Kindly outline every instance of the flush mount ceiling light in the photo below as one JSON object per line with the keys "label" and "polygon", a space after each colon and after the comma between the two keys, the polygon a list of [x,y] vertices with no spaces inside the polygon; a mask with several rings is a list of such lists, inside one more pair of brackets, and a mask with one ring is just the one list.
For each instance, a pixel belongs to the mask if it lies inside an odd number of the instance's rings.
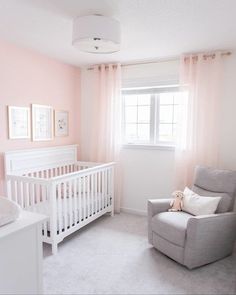
{"label": "flush mount ceiling light", "polygon": [[92,15],[88,16],[79,17],[74,20],[73,27],[73,39],[72,44],[77,48],[82,51],[92,53],[104,54],[108,53],[112,53],[120,50],[120,23],[112,18],[99,15]]}

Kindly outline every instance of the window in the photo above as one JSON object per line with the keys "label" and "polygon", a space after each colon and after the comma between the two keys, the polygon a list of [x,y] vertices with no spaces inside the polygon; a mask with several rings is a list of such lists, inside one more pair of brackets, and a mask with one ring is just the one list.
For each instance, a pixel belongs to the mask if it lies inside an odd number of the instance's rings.
{"label": "window", "polygon": [[176,135],[176,131],[178,108],[180,104],[181,92],[179,92],[177,87],[160,87],[158,88],[151,88],[123,89],[122,93],[123,101],[123,142],[126,144],[139,144],[162,145],[174,145]]}

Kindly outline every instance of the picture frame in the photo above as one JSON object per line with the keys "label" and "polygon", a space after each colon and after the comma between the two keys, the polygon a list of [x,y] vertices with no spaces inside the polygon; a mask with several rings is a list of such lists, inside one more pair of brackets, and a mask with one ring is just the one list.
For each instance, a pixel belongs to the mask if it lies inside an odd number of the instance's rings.
{"label": "picture frame", "polygon": [[60,110],[55,110],[54,121],[55,136],[58,137],[64,136],[68,136],[69,134],[69,113],[68,111]]}
{"label": "picture frame", "polygon": [[30,139],[31,135],[31,130],[30,125],[31,127],[30,121],[31,117],[30,116],[30,107],[9,106],[8,107],[8,127],[9,139]]}
{"label": "picture frame", "polygon": [[32,104],[32,137],[33,141],[48,141],[53,139],[53,108],[50,106],[46,105]]}

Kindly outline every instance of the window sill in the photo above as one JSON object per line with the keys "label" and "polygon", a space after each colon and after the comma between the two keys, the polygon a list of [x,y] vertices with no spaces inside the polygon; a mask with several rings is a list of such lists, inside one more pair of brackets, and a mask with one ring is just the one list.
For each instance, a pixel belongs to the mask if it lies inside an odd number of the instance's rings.
{"label": "window sill", "polygon": [[160,145],[144,144],[123,144],[122,147],[124,149],[136,149],[153,150],[162,150],[173,151],[175,150],[175,146],[171,145]]}

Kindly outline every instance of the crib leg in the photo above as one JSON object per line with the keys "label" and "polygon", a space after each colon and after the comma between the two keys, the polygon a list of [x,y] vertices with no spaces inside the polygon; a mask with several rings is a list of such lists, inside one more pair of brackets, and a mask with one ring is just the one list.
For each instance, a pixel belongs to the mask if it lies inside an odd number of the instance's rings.
{"label": "crib leg", "polygon": [[114,209],[113,207],[110,213],[109,213],[111,217],[114,217]]}
{"label": "crib leg", "polygon": [[55,242],[53,242],[52,245],[52,255],[56,255],[58,251],[58,244]]}

